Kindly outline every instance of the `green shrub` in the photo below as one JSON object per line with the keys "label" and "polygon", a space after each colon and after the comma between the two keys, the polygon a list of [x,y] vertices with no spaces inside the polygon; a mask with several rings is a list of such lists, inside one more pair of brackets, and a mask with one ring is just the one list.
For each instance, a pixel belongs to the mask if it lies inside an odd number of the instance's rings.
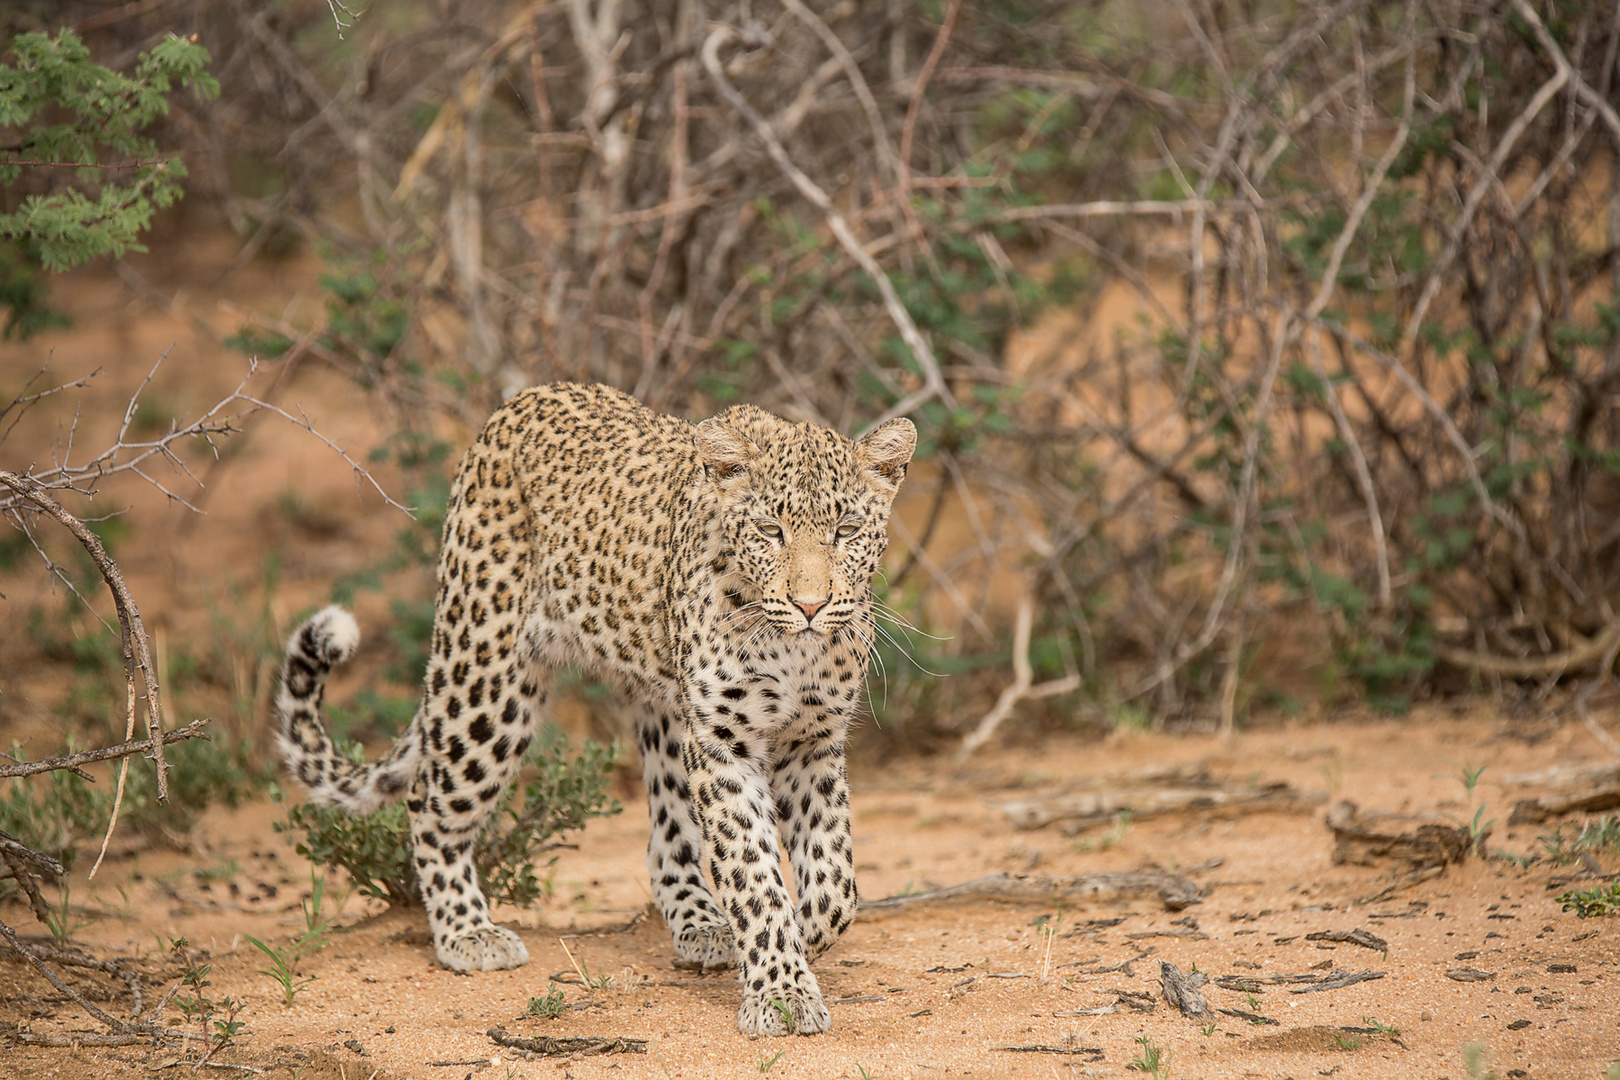
{"label": "green shrub", "polygon": [[1567,891],[1556,898],[1563,911],[1573,911],[1580,919],[1615,914],[1620,914],[1620,882],[1606,886],[1595,886],[1589,889]]}
{"label": "green shrub", "polygon": [[[607,793],[608,779],[619,748],[586,740],[577,755],[570,757],[568,737],[548,727],[524,759],[527,778],[518,801],[518,784],[508,786],[475,848],[474,858],[487,898],[527,907],[548,890],[533,868],[539,856],[564,845],[563,834],[582,828],[589,819],[619,813],[622,804]],[[417,882],[411,858],[408,813],[402,803],[365,815],[352,815],[334,808],[306,803],[288,808],[286,820],[275,825],[276,830],[297,836],[296,851],[320,865],[345,870],[363,895],[401,906],[418,902]]]}

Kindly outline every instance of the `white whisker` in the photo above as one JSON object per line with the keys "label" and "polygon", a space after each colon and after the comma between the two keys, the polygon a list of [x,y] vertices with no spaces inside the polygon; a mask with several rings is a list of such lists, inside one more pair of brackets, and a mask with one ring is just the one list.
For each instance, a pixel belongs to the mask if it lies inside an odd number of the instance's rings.
{"label": "white whisker", "polygon": [[914,632],[936,641],[944,641],[951,640],[951,636],[938,636],[922,630],[914,625],[890,605],[873,598],[872,603],[874,614],[880,615],[884,618],[910,632]]}
{"label": "white whisker", "polygon": [[943,673],[933,671],[924,666],[913,654],[908,648],[909,640],[904,644],[887,630],[874,620],[872,624],[873,629],[898,651],[901,655],[920,671],[934,677],[944,677]]}

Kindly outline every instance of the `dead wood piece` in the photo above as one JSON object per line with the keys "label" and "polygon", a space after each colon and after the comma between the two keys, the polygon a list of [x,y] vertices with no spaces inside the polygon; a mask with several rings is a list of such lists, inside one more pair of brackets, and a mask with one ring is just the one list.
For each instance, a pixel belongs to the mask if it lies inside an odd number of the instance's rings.
{"label": "dead wood piece", "polygon": [[1104,1049],[1095,1047],[1059,1047],[1038,1044],[1023,1046],[1009,1046],[997,1047],[998,1052],[1043,1053],[1067,1056],[1082,1056],[1093,1062],[1103,1061],[1104,1057]]}
{"label": "dead wood piece", "polygon": [[0,831],[0,852],[31,862],[58,878],[66,875],[65,867],[55,858],[28,848],[10,834]]}
{"label": "dead wood piece", "polygon": [[1109,992],[1115,995],[1117,1004],[1134,1011],[1152,1013],[1156,1008],[1156,1000],[1148,993],[1117,988],[1112,988]]}
{"label": "dead wood piece", "polygon": [[1530,786],[1546,788],[1569,787],[1580,785],[1598,785],[1620,781],[1620,762],[1610,762],[1602,764],[1562,764],[1530,772],[1511,775],[1503,779],[1502,783],[1520,786]]}
{"label": "dead wood piece", "polygon": [[1509,818],[1509,825],[1536,824],[1571,813],[1601,813],[1620,808],[1620,779],[1571,792],[1551,793],[1516,802]]}
{"label": "dead wood piece", "polygon": [[601,1055],[623,1053],[647,1053],[647,1040],[622,1037],[525,1037],[512,1035],[502,1026],[498,1025],[488,1030],[487,1034],[496,1044],[548,1057]]}
{"label": "dead wood piece", "polygon": [[1320,941],[1348,943],[1378,951],[1387,953],[1389,947],[1387,941],[1360,928],[1351,931],[1336,930],[1315,932],[1305,935],[1306,941]]}
{"label": "dead wood piece", "polygon": [[1256,812],[1308,812],[1326,800],[1321,793],[1304,793],[1284,782],[1256,785],[1215,780],[1206,773],[1193,777],[1176,776],[1167,783],[1134,783],[1108,789],[1073,792],[1005,803],[1002,808],[1010,825],[1023,830],[1037,828],[1060,821],[1066,833],[1110,822],[1120,813],[1129,813],[1133,820],[1193,811],[1211,817],[1231,817]]}
{"label": "dead wood piece", "polygon": [[1389,899],[1400,892],[1443,874],[1445,869],[1442,864],[1414,869],[1405,874],[1372,896],[1356,901],[1357,904],[1371,904]]}
{"label": "dead wood piece", "polygon": [[56,1035],[23,1031],[8,1033],[7,1038],[26,1045],[68,1048],[78,1046],[119,1047],[154,1041],[154,1034],[133,1032],[115,1034],[95,1032],[77,1032],[71,1035]]}
{"label": "dead wood piece", "polygon": [[1289,990],[1290,994],[1301,994],[1343,988],[1361,982],[1385,978],[1385,971],[1374,972],[1367,968],[1359,972],[1332,971],[1319,982]]}
{"label": "dead wood piece", "polygon": [[1125,921],[1125,917],[1114,917],[1116,918],[1086,920],[1060,935],[1066,938],[1078,936],[1099,936],[1103,931],[1119,925]]}
{"label": "dead wood piece", "polygon": [[1205,973],[1195,971],[1185,976],[1173,962],[1161,961],[1161,987],[1167,1003],[1181,1012],[1184,1016],[1193,1019],[1208,1020],[1212,1015],[1207,1001],[1199,989],[1209,981]]}
{"label": "dead wood piece", "polygon": [[1476,982],[1491,981],[1496,978],[1495,973],[1471,968],[1456,968],[1447,970],[1445,974],[1447,978],[1460,982]]}
{"label": "dead wood piece", "polygon": [[28,963],[59,991],[75,1002],[88,1013],[117,1034],[135,1034],[135,1028],[111,1016],[91,1002],[64,981],[43,961],[39,950],[22,942],[10,926],[0,921],[0,935],[13,951]]}
{"label": "dead wood piece", "polygon": [[1194,927],[1176,927],[1168,928],[1130,932],[1125,935],[1126,939],[1130,941],[1137,941],[1157,937],[1168,937],[1189,940],[1207,940],[1209,935]]}
{"label": "dead wood piece", "polygon": [[1579,672],[1599,664],[1620,641],[1620,620],[1613,620],[1592,638],[1580,641],[1575,647],[1557,654],[1534,657],[1510,657],[1458,648],[1441,643],[1433,643],[1434,656],[1454,667],[1514,679],[1546,679]]}
{"label": "dead wood piece", "polygon": [[1079,967],[1084,969],[1075,974],[1092,975],[1108,973],[1123,973],[1130,977],[1134,977],[1131,966],[1151,955],[1155,950],[1155,946],[1150,946],[1141,949],[1136,955],[1114,965],[1103,967],[1088,967],[1097,960],[1078,961],[1057,965],[1058,968]]}
{"label": "dead wood piece", "polygon": [[838,999],[827,1001],[826,1004],[830,1006],[837,1006],[878,1002],[885,1000],[882,996],[876,995],[864,995]]}
{"label": "dead wood piece", "polygon": [[1216,1011],[1222,1014],[1242,1019],[1252,1024],[1265,1025],[1279,1025],[1279,1020],[1244,1010],[1228,1008],[1221,1008]]}
{"label": "dead wood piece", "polygon": [[1166,908],[1175,911],[1203,901],[1197,884],[1184,876],[1161,872],[1100,872],[1072,877],[1058,877],[1020,873],[1002,873],[939,889],[860,902],[861,912],[892,910],[920,904],[967,900],[991,900],[1013,903],[1049,903],[1065,901],[1121,899],[1156,892]]}
{"label": "dead wood piece", "polygon": [[1322,976],[1310,974],[1281,974],[1269,976],[1256,976],[1230,975],[1217,977],[1214,981],[1215,985],[1223,989],[1252,993],[1263,992],[1261,988],[1268,985],[1312,984],[1322,981]]}
{"label": "dead wood piece", "polygon": [[1394,859],[1418,868],[1443,866],[1463,859],[1475,842],[1462,827],[1436,821],[1424,822],[1411,831],[1405,831],[1413,819],[1381,814],[1364,814],[1350,801],[1340,801],[1329,810],[1325,822],[1334,833],[1337,843],[1333,856],[1334,864],[1371,865],[1380,860]]}

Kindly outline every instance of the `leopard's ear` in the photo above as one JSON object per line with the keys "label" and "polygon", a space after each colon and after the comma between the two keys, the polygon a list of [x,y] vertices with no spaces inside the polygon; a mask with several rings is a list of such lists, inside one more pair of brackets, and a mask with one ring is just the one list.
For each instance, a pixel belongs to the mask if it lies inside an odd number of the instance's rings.
{"label": "leopard's ear", "polygon": [[889,485],[897,488],[903,479],[917,444],[917,431],[911,420],[901,417],[889,421],[875,428],[862,437],[855,446],[859,463]]}
{"label": "leopard's ear", "polygon": [[746,469],[747,465],[759,452],[757,447],[748,439],[715,417],[700,422],[697,431],[699,453],[704,464],[717,479],[725,480]]}

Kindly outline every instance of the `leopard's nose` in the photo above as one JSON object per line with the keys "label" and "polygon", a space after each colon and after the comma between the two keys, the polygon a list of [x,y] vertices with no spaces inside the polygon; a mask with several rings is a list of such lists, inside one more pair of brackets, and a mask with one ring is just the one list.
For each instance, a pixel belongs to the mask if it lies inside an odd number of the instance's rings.
{"label": "leopard's nose", "polygon": [[825,606],[826,599],[809,601],[805,600],[794,600],[795,604],[804,612],[808,621],[813,619],[815,615],[821,608]]}

